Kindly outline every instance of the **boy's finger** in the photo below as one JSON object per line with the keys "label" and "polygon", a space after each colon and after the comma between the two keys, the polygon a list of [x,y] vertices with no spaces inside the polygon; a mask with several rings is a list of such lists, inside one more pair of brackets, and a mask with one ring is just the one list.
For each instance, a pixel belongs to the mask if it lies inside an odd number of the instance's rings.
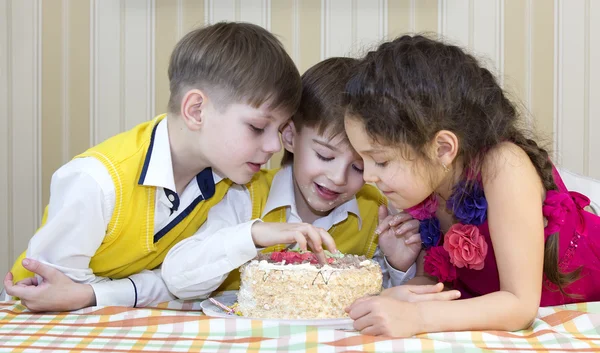
{"label": "boy's finger", "polygon": [[307,251],[307,240],[305,236],[302,232],[298,231],[296,231],[292,234],[294,234],[294,238],[300,249],[304,251]]}
{"label": "boy's finger", "polygon": [[323,248],[322,247],[322,240],[320,235],[316,228],[311,225],[307,225],[303,230],[303,231],[310,240],[312,242],[312,246],[311,247],[314,252],[322,252]]}
{"label": "boy's finger", "polygon": [[23,299],[25,297],[26,289],[27,287],[20,287],[13,284],[13,277],[12,273],[9,272],[5,277],[3,282],[5,290],[6,293],[11,296],[16,297]]}
{"label": "boy's finger", "polygon": [[335,253],[337,252],[337,247],[333,238],[325,229],[319,228],[318,227],[318,231],[322,240],[322,241],[330,252]]}
{"label": "boy's finger", "polygon": [[5,276],[3,282],[4,287],[7,293],[8,294],[12,295],[13,294],[9,291],[12,290],[13,284],[13,276],[11,272],[8,272]]}
{"label": "boy's finger", "polygon": [[30,277],[16,283],[15,285],[20,286],[36,286],[38,285],[38,281],[37,277]]}
{"label": "boy's finger", "polygon": [[24,268],[42,277],[50,282],[62,273],[55,268],[40,262],[36,260],[26,258],[22,260],[22,264]]}

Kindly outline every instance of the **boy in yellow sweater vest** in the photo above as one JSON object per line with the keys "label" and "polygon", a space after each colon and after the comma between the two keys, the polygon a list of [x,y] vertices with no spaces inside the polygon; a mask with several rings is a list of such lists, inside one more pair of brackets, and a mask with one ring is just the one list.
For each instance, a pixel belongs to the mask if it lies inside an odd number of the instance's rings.
{"label": "boy in yellow sweater vest", "polygon": [[[178,242],[193,235],[204,222],[210,209],[222,200],[233,183],[246,184],[281,146],[279,132],[297,108],[301,93],[300,76],[293,62],[275,37],[259,26],[239,23],[220,23],[189,32],[175,47],[169,64],[170,96],[168,113],[111,138],[81,154],[58,170],[52,177],[51,197],[40,228],[30,241],[28,248],[4,279],[7,294],[20,298],[29,309],[37,311],[73,310],[94,305],[143,306],[172,299],[160,275],[160,266],[169,249]],[[267,247],[286,239],[276,237],[255,239],[256,246]],[[230,261],[239,261],[241,255],[232,253]],[[320,247],[321,235],[313,241]]]}
{"label": "boy in yellow sweater vest", "polygon": [[[341,103],[344,86],[357,60],[349,58],[330,58],[310,68],[302,77],[302,97],[299,109],[281,133],[286,152],[281,170],[262,171],[255,176],[245,190],[229,190],[224,199],[209,212],[208,219],[197,234],[181,242],[171,249],[165,260],[162,270],[164,280],[173,294],[181,298],[205,297],[218,288],[222,290],[239,289],[239,272],[234,270],[256,255],[252,239],[261,231],[274,236],[285,229],[302,229],[311,225],[328,231],[335,241],[337,249],[343,252],[374,257],[380,264],[384,273],[384,287],[398,285],[414,276],[415,268],[414,263],[421,249],[418,222],[404,214],[387,217],[387,200],[374,186],[364,184],[361,158],[349,145],[344,129],[344,112]],[[230,252],[246,254],[236,262],[227,261],[224,255]],[[385,219],[387,225],[377,230],[378,218]],[[379,241],[380,250],[376,233],[385,233]],[[264,250],[282,249],[284,244]],[[294,239],[290,238],[285,244],[295,243]],[[305,243],[298,243],[300,247],[306,249]]]}

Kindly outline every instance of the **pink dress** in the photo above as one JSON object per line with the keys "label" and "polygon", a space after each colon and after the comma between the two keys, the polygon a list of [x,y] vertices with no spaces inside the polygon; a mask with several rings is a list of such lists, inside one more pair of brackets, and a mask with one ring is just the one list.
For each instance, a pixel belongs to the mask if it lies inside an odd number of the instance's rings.
{"label": "pink dress", "polygon": [[[600,217],[583,209],[590,203],[588,198],[578,193],[568,191],[558,173],[554,169],[554,178],[558,189],[556,193],[561,201],[558,205],[548,203],[548,195],[544,204],[544,208],[560,207],[561,221],[554,225],[559,232],[559,247],[558,256],[559,267],[562,272],[569,272],[581,267],[580,278],[565,288],[565,292],[574,296],[565,296],[551,283],[544,277],[544,284],[542,289],[541,306],[550,306],[578,302],[600,301]],[[453,281],[455,289],[461,290],[462,298],[479,296],[499,290],[499,278],[497,266],[489,233],[488,222],[486,221],[478,227],[488,245],[488,251],[484,261],[484,267],[480,270],[461,268],[456,269],[457,278]]]}

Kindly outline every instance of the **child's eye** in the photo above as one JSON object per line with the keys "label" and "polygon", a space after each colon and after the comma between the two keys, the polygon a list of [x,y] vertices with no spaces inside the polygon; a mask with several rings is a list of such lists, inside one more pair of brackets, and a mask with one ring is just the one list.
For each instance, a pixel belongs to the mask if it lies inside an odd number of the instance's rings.
{"label": "child's eye", "polygon": [[331,161],[335,158],[332,157],[328,158],[323,156],[317,152],[315,152],[318,158],[324,161],[329,162],[327,161]]}
{"label": "child's eye", "polygon": [[361,168],[355,165],[352,165],[352,168],[356,171],[360,173],[363,173],[364,170]]}
{"label": "child's eye", "polygon": [[387,166],[388,162],[389,161],[384,161],[386,162],[380,162],[382,163],[376,162],[375,161],[375,165],[382,168]]}
{"label": "child's eye", "polygon": [[250,129],[254,132],[258,134],[262,134],[265,130],[264,128],[259,128],[251,124],[249,124]]}

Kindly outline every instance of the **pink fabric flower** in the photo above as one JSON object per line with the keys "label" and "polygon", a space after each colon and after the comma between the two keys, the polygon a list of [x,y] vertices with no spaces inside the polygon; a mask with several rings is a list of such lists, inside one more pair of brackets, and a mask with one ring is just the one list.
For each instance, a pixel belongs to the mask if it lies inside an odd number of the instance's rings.
{"label": "pink fabric flower", "polygon": [[481,270],[484,266],[484,262],[488,249],[488,245],[476,226],[472,225],[454,224],[445,235],[443,247],[449,254],[451,263],[460,268],[464,267],[476,270]]}
{"label": "pink fabric flower", "polygon": [[431,218],[435,213],[438,207],[438,202],[436,196],[432,195],[419,204],[410,208],[404,210],[415,219],[419,220],[423,220]]}
{"label": "pink fabric flower", "polygon": [[548,236],[557,232],[561,229],[565,222],[569,208],[569,204],[573,202],[571,198],[570,194],[561,192],[554,190],[549,190],[546,195],[542,211],[543,211],[543,215],[547,220],[547,226],[545,227],[544,234]]}
{"label": "pink fabric flower", "polygon": [[451,263],[449,254],[441,245],[428,249],[424,258],[424,270],[432,276],[437,277],[438,281],[443,282],[450,282],[457,278],[456,268]]}

